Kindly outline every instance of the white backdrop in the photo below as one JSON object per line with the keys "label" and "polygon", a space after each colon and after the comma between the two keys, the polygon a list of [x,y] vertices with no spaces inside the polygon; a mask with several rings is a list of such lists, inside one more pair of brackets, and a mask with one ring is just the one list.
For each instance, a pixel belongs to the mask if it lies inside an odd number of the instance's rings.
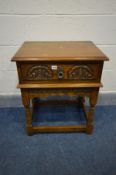
{"label": "white backdrop", "polygon": [[15,88],[18,81],[15,63],[11,63],[10,60],[17,50],[25,40],[87,40],[91,40],[110,58],[110,62],[105,63],[104,68],[102,79],[104,86],[101,90],[103,92],[116,92],[116,0],[0,0],[0,95],[5,95],[18,94],[21,92]]}

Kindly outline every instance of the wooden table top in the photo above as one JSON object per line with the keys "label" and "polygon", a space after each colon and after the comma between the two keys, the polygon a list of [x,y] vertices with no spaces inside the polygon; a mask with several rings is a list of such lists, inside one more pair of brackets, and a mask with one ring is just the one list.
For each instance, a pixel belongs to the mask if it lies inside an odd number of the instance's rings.
{"label": "wooden table top", "polygon": [[108,58],[93,42],[89,41],[40,41],[42,42],[34,41],[26,42],[23,43],[23,44],[15,55],[12,59],[12,61],[77,61],[75,60],[84,61],[89,61],[104,60],[108,60]]}

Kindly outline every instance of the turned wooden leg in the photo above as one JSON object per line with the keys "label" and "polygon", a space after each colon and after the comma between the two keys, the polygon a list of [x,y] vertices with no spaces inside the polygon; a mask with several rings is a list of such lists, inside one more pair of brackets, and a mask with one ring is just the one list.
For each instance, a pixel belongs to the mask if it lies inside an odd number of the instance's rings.
{"label": "turned wooden leg", "polygon": [[26,90],[21,90],[22,96],[22,101],[25,108],[26,116],[26,130],[28,135],[32,135],[33,134],[32,125],[32,115],[30,107],[30,99],[28,93],[28,91]]}
{"label": "turned wooden leg", "polygon": [[87,125],[86,132],[87,134],[91,134],[93,130],[93,120],[94,108],[91,104],[90,107],[87,118]]}
{"label": "turned wooden leg", "polygon": [[93,131],[93,121],[94,109],[97,102],[98,94],[99,89],[95,89],[97,90],[92,91],[90,95],[89,101],[90,103],[90,107],[89,111],[87,115],[87,123],[86,132],[87,134],[91,134]]}
{"label": "turned wooden leg", "polygon": [[32,114],[30,108],[30,106],[26,106],[25,108],[26,112],[26,127],[27,133],[28,135],[32,135],[33,134],[32,127]]}

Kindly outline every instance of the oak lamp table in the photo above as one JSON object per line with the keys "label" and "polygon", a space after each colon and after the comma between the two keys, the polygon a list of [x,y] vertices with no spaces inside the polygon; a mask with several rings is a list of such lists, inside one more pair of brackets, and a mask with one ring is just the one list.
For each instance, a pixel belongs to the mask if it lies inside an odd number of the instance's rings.
{"label": "oak lamp table", "polygon": [[[101,78],[103,66],[104,61],[108,61],[108,57],[98,49],[94,43],[90,41],[48,41],[38,42],[32,41],[34,42],[24,42],[21,47],[11,60],[16,62],[19,80],[18,88],[21,88],[22,102],[25,108],[26,114],[26,128],[28,135],[32,135],[33,133],[42,132],[70,132],[81,131],[86,133],[91,134],[93,130],[93,118],[94,108],[97,102],[98,95],[100,86],[102,88]],[[30,101],[33,100],[33,108],[34,106],[34,99],[39,97],[43,97],[54,96],[52,95],[65,96],[63,95],[74,96],[79,96],[78,101],[83,110],[86,121],[86,125],[58,126],[32,126],[32,114],[30,106]],[[84,97],[89,97],[90,106],[89,111],[86,111]]]}

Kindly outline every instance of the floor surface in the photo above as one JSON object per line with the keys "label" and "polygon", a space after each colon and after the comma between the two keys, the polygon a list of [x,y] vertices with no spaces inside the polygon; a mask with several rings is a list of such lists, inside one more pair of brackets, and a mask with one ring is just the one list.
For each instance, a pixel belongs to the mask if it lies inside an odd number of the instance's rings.
{"label": "floor surface", "polygon": [[[95,110],[94,123],[94,131],[92,135],[88,135],[83,133],[66,133],[38,134],[31,136],[27,136],[25,130],[25,112],[23,108],[0,108],[0,175],[77,175],[116,175],[116,106],[97,106]],[[63,124],[61,125],[74,124],[84,122],[83,117],[81,113],[77,108],[77,106],[56,106],[40,107],[34,117],[34,124],[40,124],[56,125]]]}

